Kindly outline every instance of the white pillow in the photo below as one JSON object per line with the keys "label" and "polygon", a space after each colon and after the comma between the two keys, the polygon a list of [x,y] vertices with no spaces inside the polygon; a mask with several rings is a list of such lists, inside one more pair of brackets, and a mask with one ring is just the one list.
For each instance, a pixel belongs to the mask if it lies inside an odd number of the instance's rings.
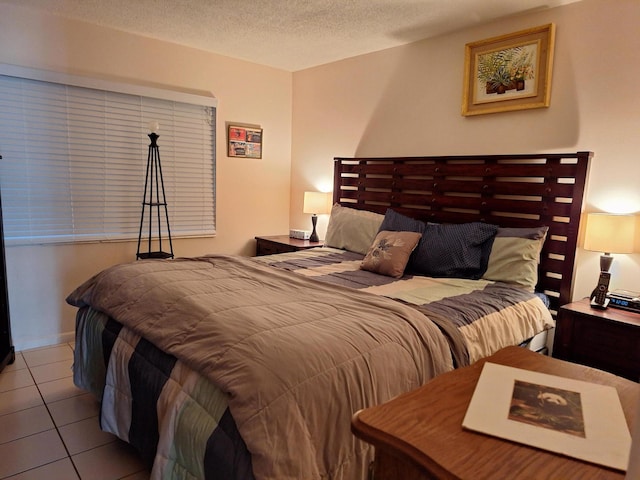
{"label": "white pillow", "polygon": [[344,207],[336,203],[332,208],[324,244],[326,246],[342,249],[366,255],[376,236],[384,218],[384,215],[371,212]]}

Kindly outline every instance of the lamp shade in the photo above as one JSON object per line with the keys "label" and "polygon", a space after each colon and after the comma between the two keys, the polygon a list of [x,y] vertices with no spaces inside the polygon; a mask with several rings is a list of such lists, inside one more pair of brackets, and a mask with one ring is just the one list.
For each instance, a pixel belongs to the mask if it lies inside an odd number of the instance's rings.
{"label": "lamp shade", "polygon": [[331,212],[331,193],[319,192],[305,192],[304,194],[303,213],[312,214],[327,214]]}
{"label": "lamp shade", "polygon": [[588,213],[587,220],[584,248],[588,250],[609,253],[633,253],[635,245],[636,225],[636,218],[632,215],[621,215],[601,213]]}

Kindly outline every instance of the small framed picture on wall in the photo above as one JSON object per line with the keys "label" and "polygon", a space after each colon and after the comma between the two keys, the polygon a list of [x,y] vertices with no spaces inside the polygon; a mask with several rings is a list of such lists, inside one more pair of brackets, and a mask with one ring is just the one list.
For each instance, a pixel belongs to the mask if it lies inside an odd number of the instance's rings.
{"label": "small framed picture on wall", "polygon": [[252,127],[233,125],[228,125],[228,157],[234,157],[253,158],[262,159],[262,148],[263,130],[258,127]]}

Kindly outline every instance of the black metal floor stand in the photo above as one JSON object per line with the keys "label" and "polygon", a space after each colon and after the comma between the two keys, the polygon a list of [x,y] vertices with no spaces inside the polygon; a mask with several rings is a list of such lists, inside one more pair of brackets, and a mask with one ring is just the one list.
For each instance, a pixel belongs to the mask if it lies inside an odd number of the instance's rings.
{"label": "black metal floor stand", "polygon": [[[144,193],[136,259],[145,259],[152,258],[165,259],[174,257],[169,222],[159,151],[157,140],[159,136],[155,133],[150,133],[149,135],[151,142],[149,146]],[[142,233],[145,222],[145,212],[148,217],[148,228],[147,251],[141,252]],[[163,234],[161,209],[164,209],[164,219],[166,223],[166,235],[169,246],[169,252],[163,251]],[[158,250],[152,250],[152,243],[154,240],[154,232],[157,236],[156,239],[158,246]],[[156,221],[157,231],[153,229],[154,220]]]}

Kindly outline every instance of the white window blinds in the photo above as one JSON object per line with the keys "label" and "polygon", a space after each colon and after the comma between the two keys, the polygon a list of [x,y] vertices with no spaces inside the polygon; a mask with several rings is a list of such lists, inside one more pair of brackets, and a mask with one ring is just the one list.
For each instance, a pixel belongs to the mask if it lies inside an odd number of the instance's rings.
{"label": "white window blinds", "polygon": [[140,225],[149,139],[149,122],[159,122],[158,142],[172,237],[215,235],[215,106],[178,101],[59,83],[0,75],[0,178],[6,239],[8,244],[18,244],[137,239]]}

